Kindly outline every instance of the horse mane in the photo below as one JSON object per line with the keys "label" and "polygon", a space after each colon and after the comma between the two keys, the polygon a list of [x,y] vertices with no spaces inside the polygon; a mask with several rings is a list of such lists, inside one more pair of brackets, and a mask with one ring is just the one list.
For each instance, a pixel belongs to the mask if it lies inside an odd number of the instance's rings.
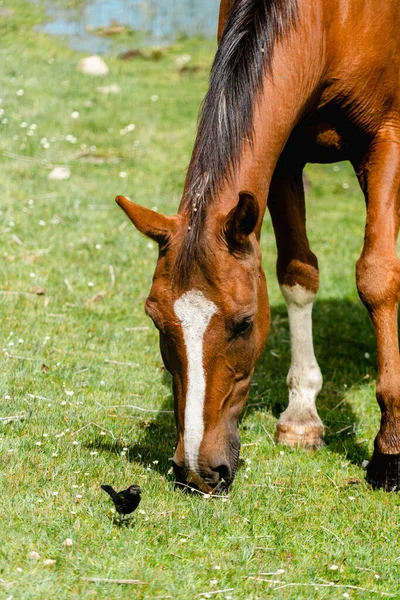
{"label": "horse mane", "polygon": [[235,0],[224,29],[211,71],[209,88],[201,108],[196,139],[186,181],[186,190],[180,208],[189,215],[189,228],[181,247],[176,264],[177,280],[183,282],[188,280],[193,264],[205,264],[207,253],[201,238],[207,207],[226,181],[231,179],[240,157],[244,141],[253,143],[253,111],[256,97],[262,90],[265,73],[271,69],[274,47],[296,22],[297,0]]}

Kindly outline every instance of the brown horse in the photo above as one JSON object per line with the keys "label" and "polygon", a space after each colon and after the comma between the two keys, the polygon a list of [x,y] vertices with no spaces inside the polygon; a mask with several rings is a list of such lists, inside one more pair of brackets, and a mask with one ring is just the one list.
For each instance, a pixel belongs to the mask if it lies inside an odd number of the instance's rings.
{"label": "brown horse", "polygon": [[259,244],[262,220],[267,204],[271,214],[278,248],[277,274],[288,309],[291,339],[291,364],[288,377],[289,403],[277,422],[277,440],[290,445],[316,448],[322,444],[323,428],[315,403],[323,381],[314,353],[312,335],[312,305],[319,286],[318,264],[307,240],[302,170],[307,162],[351,161],[366,199],[367,219],[363,250],[356,269],[358,291],[371,316],[377,343],[378,368],[377,395],[382,418],[367,476],[372,485],[390,490],[400,488],[400,363],[397,320],[400,285],[400,264],[395,251],[399,224],[400,144],[400,11],[395,0],[221,0],[219,33],[220,39],[178,214],[169,218],[136,205],[121,196],[116,199],[137,228],[159,244],[159,257],[146,310],[159,330],[161,351],[165,365],[172,374],[178,439],[173,462],[177,478],[184,482],[192,471],[212,488],[223,481],[229,486],[235,474],[240,444],[236,423],[246,400],[255,364],[265,345],[270,322],[268,297]]}

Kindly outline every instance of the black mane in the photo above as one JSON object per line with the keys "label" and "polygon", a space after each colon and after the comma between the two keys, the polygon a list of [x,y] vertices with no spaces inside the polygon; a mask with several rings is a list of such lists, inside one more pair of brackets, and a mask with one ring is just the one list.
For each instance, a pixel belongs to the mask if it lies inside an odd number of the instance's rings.
{"label": "black mane", "polygon": [[208,204],[221,188],[224,181],[230,179],[240,157],[244,141],[253,142],[253,110],[256,97],[261,92],[266,71],[271,68],[274,46],[290,29],[295,23],[297,11],[297,0],[235,0],[224,30],[211,72],[209,89],[202,105],[194,149],[187,177],[185,194],[180,208],[189,214],[189,229],[182,246],[176,265],[180,280],[189,278],[191,268],[196,261],[201,263],[206,253],[201,243],[201,233]]}

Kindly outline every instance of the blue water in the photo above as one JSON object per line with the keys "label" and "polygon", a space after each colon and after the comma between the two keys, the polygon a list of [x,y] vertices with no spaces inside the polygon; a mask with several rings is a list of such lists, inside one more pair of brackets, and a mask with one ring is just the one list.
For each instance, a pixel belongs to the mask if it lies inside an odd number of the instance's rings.
{"label": "blue water", "polygon": [[66,36],[69,46],[76,50],[97,53],[103,53],[109,51],[112,45],[109,39],[90,34],[86,29],[110,26],[111,21],[116,21],[137,31],[145,32],[141,38],[143,45],[165,45],[174,41],[179,35],[212,37],[216,35],[219,5],[219,0],[85,0],[79,8],[66,9],[52,0],[47,0],[47,14],[50,20],[39,29],[53,35]]}

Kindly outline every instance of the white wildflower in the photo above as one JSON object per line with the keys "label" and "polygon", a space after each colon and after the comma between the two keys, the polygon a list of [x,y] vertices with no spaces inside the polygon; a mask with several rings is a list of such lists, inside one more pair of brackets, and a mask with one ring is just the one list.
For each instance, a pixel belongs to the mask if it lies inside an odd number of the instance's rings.
{"label": "white wildflower", "polygon": [[56,564],[56,560],[52,559],[47,559],[43,561],[43,565],[46,566],[54,566]]}
{"label": "white wildflower", "polygon": [[69,179],[71,175],[71,171],[70,167],[66,166],[57,166],[52,169],[48,176],[48,179],[56,181],[60,181],[64,180]]}
{"label": "white wildflower", "polygon": [[101,57],[97,55],[95,55],[88,57],[84,58],[78,63],[77,70],[85,74],[96,76],[102,76],[107,74],[109,70],[108,66]]}

